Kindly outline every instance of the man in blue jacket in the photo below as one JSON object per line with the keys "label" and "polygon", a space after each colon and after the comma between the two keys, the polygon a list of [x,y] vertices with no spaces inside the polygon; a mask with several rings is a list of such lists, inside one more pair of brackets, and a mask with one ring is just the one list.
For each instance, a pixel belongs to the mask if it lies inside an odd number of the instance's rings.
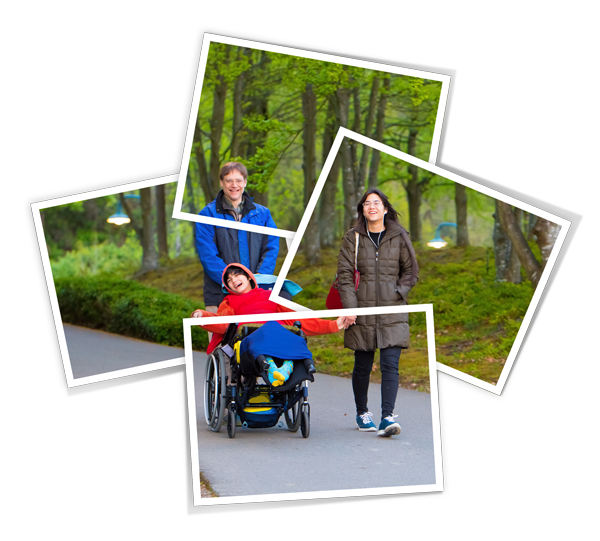
{"label": "man in blue jacket", "polygon": [[[221,284],[222,273],[227,265],[233,263],[241,263],[254,273],[274,274],[279,247],[279,238],[225,227],[195,223],[195,239],[197,251],[204,270],[204,299],[207,311],[215,313],[225,295],[222,291]],[[229,162],[222,167],[219,175],[222,189],[217,195],[215,200],[202,209],[199,215],[276,228],[275,224],[267,207],[253,203],[252,199],[244,190],[247,183],[247,169],[242,163]]]}

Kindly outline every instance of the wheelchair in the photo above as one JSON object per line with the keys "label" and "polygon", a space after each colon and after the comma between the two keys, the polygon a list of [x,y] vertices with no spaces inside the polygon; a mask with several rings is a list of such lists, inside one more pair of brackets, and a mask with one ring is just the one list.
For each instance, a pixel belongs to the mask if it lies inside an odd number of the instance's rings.
{"label": "wheelchair", "polygon": [[[300,430],[303,437],[308,439],[310,431],[310,405],[308,399],[308,382],[314,382],[312,359],[294,360],[294,368],[288,380],[282,386],[274,387],[269,383],[266,371],[268,367],[263,355],[259,355],[255,358],[248,358],[248,352],[240,354],[242,341],[262,326],[230,324],[221,342],[209,356],[206,364],[204,390],[204,409],[206,422],[213,432],[219,432],[223,424],[227,425],[228,436],[234,439],[238,417],[244,428],[267,428],[283,424],[279,422],[282,413],[288,429],[292,432]],[[296,321],[293,326],[282,326],[307,341],[300,322]],[[258,379],[262,378],[263,382],[259,384]],[[248,370],[253,365],[256,369]]]}

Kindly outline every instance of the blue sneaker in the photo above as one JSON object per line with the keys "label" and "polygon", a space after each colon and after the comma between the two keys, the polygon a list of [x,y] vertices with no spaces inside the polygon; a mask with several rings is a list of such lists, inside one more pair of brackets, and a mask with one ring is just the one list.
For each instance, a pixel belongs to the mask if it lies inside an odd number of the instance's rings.
{"label": "blue sneaker", "polygon": [[359,431],[368,431],[372,432],[377,430],[376,426],[372,419],[372,413],[368,412],[356,416],[356,420],[358,427]]}
{"label": "blue sneaker", "polygon": [[396,415],[389,415],[381,420],[378,431],[377,436],[390,437],[393,435],[397,435],[401,433],[401,426],[395,421]]}

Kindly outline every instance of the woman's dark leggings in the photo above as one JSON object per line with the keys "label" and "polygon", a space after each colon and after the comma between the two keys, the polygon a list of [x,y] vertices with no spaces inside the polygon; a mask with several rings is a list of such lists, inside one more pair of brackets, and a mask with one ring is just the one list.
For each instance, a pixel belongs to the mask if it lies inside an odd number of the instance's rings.
{"label": "woman's dark leggings", "polygon": [[[380,349],[380,367],[382,375],[381,393],[382,411],[382,419],[392,414],[394,409],[399,383],[399,375],[398,371],[400,354],[403,348],[395,347]],[[368,411],[367,402],[368,394],[369,380],[372,369],[375,351],[355,351],[355,360],[354,369],[352,375],[352,383],[358,416]]]}

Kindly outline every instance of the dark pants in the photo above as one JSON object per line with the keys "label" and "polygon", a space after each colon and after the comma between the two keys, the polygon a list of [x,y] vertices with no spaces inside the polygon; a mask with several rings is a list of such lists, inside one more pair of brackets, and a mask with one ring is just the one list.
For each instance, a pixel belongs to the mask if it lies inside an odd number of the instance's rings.
{"label": "dark pants", "polygon": [[[392,414],[394,409],[399,383],[399,376],[398,372],[399,360],[402,348],[396,347],[380,349],[380,368],[382,376],[381,391],[382,415],[382,419]],[[369,380],[372,369],[375,351],[355,351],[355,362],[352,377],[352,383],[357,411],[358,416],[368,412],[367,402],[368,394]]]}

